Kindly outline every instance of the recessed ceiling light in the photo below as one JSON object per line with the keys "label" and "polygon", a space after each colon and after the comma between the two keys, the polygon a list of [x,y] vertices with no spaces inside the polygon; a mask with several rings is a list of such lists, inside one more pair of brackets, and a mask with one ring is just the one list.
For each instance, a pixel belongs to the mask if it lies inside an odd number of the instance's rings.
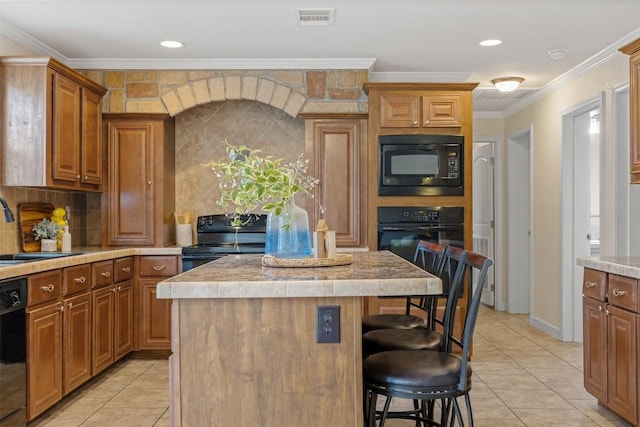
{"label": "recessed ceiling light", "polygon": [[479,42],[480,46],[483,46],[488,47],[500,45],[502,42],[501,40],[495,39],[489,39]]}
{"label": "recessed ceiling light", "polygon": [[184,46],[184,44],[178,41],[168,40],[167,40],[160,42],[161,46],[169,48],[180,48]]}
{"label": "recessed ceiling light", "polygon": [[565,58],[567,54],[567,50],[565,49],[553,49],[548,52],[549,55],[551,59],[557,60]]}

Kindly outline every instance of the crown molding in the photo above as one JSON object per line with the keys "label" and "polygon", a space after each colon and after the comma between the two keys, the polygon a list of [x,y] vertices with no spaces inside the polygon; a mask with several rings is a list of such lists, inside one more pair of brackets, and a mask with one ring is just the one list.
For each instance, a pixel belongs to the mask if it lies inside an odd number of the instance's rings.
{"label": "crown molding", "polygon": [[457,82],[466,82],[472,73],[470,72],[369,72],[369,82],[425,82],[434,83]]}
{"label": "crown molding", "polygon": [[12,24],[5,21],[0,21],[0,34],[12,40],[39,55],[52,57],[63,63],[67,63],[68,59],[58,51],[43,43],[39,40],[31,36]]}
{"label": "crown molding", "polygon": [[201,59],[197,58],[169,59],[154,58],[144,59],[109,58],[84,59],[80,58],[70,58],[67,64],[73,68],[84,69],[207,69],[227,70],[232,69],[276,69],[280,70],[297,69],[333,69],[370,70],[375,62],[375,58],[306,58],[302,59],[288,58],[257,59],[251,58],[225,59]]}
{"label": "crown molding", "polygon": [[473,114],[473,118],[476,119],[503,119],[505,118],[504,114],[500,111],[474,111]]}
{"label": "crown molding", "polygon": [[501,112],[505,118],[510,116],[529,106],[575,79],[579,77],[595,67],[607,61],[614,56],[620,54],[618,50],[621,46],[625,45],[640,37],[640,29],[637,29],[618,40],[570,70],[554,79],[537,91],[516,102]]}

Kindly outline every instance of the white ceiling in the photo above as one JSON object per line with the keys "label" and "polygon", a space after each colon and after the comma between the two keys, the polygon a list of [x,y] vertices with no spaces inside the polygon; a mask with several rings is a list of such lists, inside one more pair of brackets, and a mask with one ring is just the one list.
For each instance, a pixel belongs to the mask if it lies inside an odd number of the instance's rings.
{"label": "white ceiling", "polygon": [[[640,0],[305,0],[152,0],[14,1],[0,0],[0,33],[39,53],[53,56],[76,68],[370,68],[373,81],[463,81],[480,83],[475,92],[474,112],[500,112],[566,73],[574,72],[617,51],[618,47],[640,36]],[[330,26],[299,26],[295,17],[297,8],[335,8],[335,23]],[[501,94],[491,87],[490,79],[512,75],[525,77],[520,90],[508,95]],[[186,46],[179,50],[159,47],[159,42],[166,39],[181,40]],[[567,49],[567,57],[561,60],[552,60],[547,52],[554,49]],[[491,48],[478,46],[480,41],[489,38],[501,39],[504,44]]]}

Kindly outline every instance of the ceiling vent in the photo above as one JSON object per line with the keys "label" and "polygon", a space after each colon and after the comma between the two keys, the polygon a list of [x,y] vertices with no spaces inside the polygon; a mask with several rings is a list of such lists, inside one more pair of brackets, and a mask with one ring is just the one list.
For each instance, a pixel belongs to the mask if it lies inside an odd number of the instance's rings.
{"label": "ceiling vent", "polygon": [[307,9],[297,9],[296,12],[297,21],[299,26],[332,26],[334,23],[334,18],[335,8],[309,8]]}

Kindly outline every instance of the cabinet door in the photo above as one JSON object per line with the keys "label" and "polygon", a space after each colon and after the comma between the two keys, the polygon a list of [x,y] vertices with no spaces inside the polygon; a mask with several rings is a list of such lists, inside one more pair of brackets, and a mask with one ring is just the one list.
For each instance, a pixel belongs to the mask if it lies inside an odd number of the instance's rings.
{"label": "cabinet door", "polygon": [[27,418],[31,420],[59,401],[62,397],[63,386],[62,381],[62,312],[60,303],[56,303],[27,313],[27,331],[28,341],[27,346],[29,350],[27,354]]}
{"label": "cabinet door", "polygon": [[54,74],[53,79],[52,139],[52,179],[57,180],[75,182],[80,180],[80,132],[80,85],[64,76],[59,74]]}
{"label": "cabinet door", "polygon": [[387,128],[405,128],[420,127],[420,96],[416,95],[389,95],[380,95],[380,127]]}
{"label": "cabinet door", "polygon": [[461,95],[430,95],[422,97],[422,127],[459,127],[462,125],[461,110]]}
{"label": "cabinet door", "polygon": [[63,321],[63,348],[64,346],[63,367],[63,390],[65,395],[73,390],[88,380],[91,376],[91,296],[89,292],[63,301],[64,308]]}
{"label": "cabinet door", "polygon": [[149,122],[121,121],[108,121],[107,130],[109,148],[108,225],[108,245],[154,245],[153,233],[154,209],[154,200],[152,191],[154,171],[153,166],[153,123]]}
{"label": "cabinet door", "polygon": [[92,300],[93,316],[92,321],[93,343],[92,370],[94,376],[113,363],[114,359],[114,318],[115,288],[110,286],[92,292]]}
{"label": "cabinet door", "polygon": [[606,400],[607,374],[606,351],[606,332],[605,303],[588,297],[583,297],[583,342],[584,364],[584,381],[585,389],[599,400],[605,402]]}
{"label": "cabinet door", "polygon": [[636,389],[637,377],[636,314],[613,306],[607,306],[608,313],[607,322],[607,348],[608,352],[607,359],[607,396],[608,406],[616,413],[630,422],[635,423],[637,414],[637,393]]}
{"label": "cabinet door", "polygon": [[103,147],[102,124],[102,97],[90,90],[82,89],[82,116],[81,141],[82,145],[81,156],[81,183],[100,185],[103,180]]}
{"label": "cabinet door", "polygon": [[141,305],[140,314],[140,349],[170,349],[170,329],[171,318],[170,314],[171,300],[167,299],[156,299],[156,284],[163,279],[153,278],[147,279],[140,279]]}
{"label": "cabinet door", "polygon": [[114,360],[117,360],[129,353],[132,349],[133,341],[133,295],[132,280],[115,284],[116,290],[115,313],[114,319],[115,323],[115,335],[114,352],[115,350]]}
{"label": "cabinet door", "polygon": [[[307,210],[310,214],[310,225],[314,230],[319,218],[325,219],[330,229],[336,230],[336,246],[353,247],[366,246],[367,217],[366,213],[367,165],[367,150],[366,139],[367,119],[337,119],[319,119],[307,121],[306,149],[308,157],[314,159],[311,174],[319,180],[320,184],[314,190],[314,197],[307,202]],[[319,202],[326,211],[322,214]]]}

